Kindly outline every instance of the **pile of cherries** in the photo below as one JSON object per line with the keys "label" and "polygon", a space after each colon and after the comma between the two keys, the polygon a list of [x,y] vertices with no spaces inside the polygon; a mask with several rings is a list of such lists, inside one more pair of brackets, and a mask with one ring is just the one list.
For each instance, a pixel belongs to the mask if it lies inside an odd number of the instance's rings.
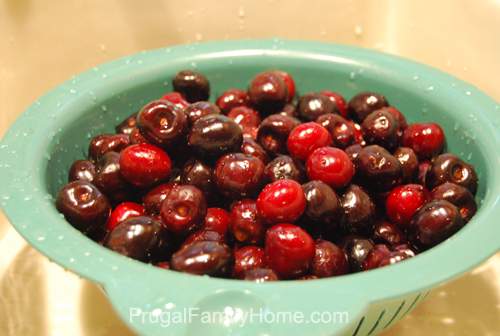
{"label": "pile of cherries", "polygon": [[120,254],[164,268],[194,274],[259,281],[323,278],[373,269],[399,262],[444,241],[467,223],[476,212],[477,176],[473,167],[453,154],[443,153],[446,138],[441,127],[434,123],[408,124],[403,114],[382,95],[371,92],[359,93],[346,102],[341,94],[327,90],[296,96],[294,79],[284,71],[268,71],[257,74],[251,81],[248,90],[230,89],[222,93],[214,103],[209,102],[210,84],[205,75],[185,69],[173,78],[174,91],[148,104],[116,126],[116,134],[101,134],[91,140],[87,159],[74,162],[69,172],[69,183],[61,188],[55,205],[73,226],[91,238]]}

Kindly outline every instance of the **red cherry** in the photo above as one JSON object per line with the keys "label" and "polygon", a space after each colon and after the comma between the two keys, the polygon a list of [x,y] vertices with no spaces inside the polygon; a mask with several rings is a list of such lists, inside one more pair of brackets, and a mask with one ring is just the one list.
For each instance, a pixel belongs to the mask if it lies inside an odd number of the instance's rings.
{"label": "red cherry", "polygon": [[244,278],[246,271],[257,268],[265,268],[265,253],[263,248],[256,246],[245,246],[234,251],[234,263],[233,274],[235,278]]}
{"label": "red cherry", "polygon": [[287,147],[290,154],[294,157],[302,160],[306,160],[310,153],[318,148],[328,146],[332,144],[332,137],[326,128],[315,122],[310,122],[301,124],[293,129],[289,135],[287,142]]}
{"label": "red cherry", "polygon": [[253,135],[254,131],[256,134],[256,131],[261,122],[260,114],[255,110],[249,107],[245,106],[239,106],[230,110],[227,116],[235,121],[241,128],[244,134],[248,134]]}
{"label": "red cherry", "polygon": [[269,267],[277,273],[280,278],[295,278],[305,274],[310,267],[315,255],[315,245],[314,241],[308,233],[296,225],[284,223],[286,224],[278,224],[268,229],[266,234],[265,247],[266,259]]}
{"label": "red cherry", "polygon": [[231,222],[230,214],[226,210],[219,208],[208,208],[203,225],[202,224],[202,229],[206,230],[215,231],[224,236],[226,234]]}
{"label": "red cherry", "polygon": [[288,73],[283,71],[278,70],[274,71],[274,72],[280,76],[285,83],[288,89],[288,101],[292,101],[295,95],[295,82],[292,76]]}
{"label": "red cherry", "polygon": [[182,109],[184,109],[189,106],[189,104],[180,93],[176,92],[171,92],[166,94],[161,97],[162,100],[166,100],[172,103],[178,107]]}
{"label": "red cherry", "polygon": [[435,123],[418,123],[409,125],[404,131],[402,140],[403,146],[412,148],[420,159],[431,158],[440,153],[443,149],[445,141],[445,134],[441,127]]}
{"label": "red cherry", "polygon": [[406,185],[398,186],[391,190],[386,200],[386,211],[387,215],[392,222],[404,228],[407,228],[413,216],[416,212],[428,199],[428,193],[423,186],[416,184],[408,184]]}
{"label": "red cherry", "polygon": [[150,144],[143,143],[129,146],[121,152],[119,161],[121,174],[130,183],[138,187],[147,187],[166,179],[170,176],[172,163],[167,153],[160,148]]}
{"label": "red cherry", "polygon": [[300,184],[294,180],[282,179],[266,185],[257,198],[257,207],[259,215],[268,223],[289,222],[294,222],[301,216],[305,209],[306,205],[306,201],[304,193]]}
{"label": "red cherry", "polygon": [[118,224],[127,219],[130,218],[144,215],[145,211],[144,207],[142,205],[132,202],[123,202],[115,207],[115,208],[111,213],[108,219],[106,226],[107,230],[110,231],[114,229]]}
{"label": "red cherry", "polygon": [[311,153],[306,162],[306,169],[310,180],[319,180],[329,185],[334,188],[341,188],[349,184],[354,174],[354,166],[348,155],[341,149],[330,147],[323,147],[317,149]]}
{"label": "red cherry", "polygon": [[336,105],[339,112],[344,118],[347,118],[347,104],[345,98],[340,94],[332,91],[326,90],[324,90],[319,93],[327,97]]}

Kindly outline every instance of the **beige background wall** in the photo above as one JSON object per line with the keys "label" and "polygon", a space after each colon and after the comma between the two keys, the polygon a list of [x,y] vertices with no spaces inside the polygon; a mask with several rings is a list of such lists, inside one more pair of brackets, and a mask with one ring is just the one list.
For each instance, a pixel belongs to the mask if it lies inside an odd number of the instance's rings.
{"label": "beige background wall", "polygon": [[[499,101],[500,95],[500,0],[362,0],[344,1],[322,0],[240,0],[183,0],[148,1],[128,0],[0,0],[0,137],[20,112],[38,96],[73,75],[102,62],[137,51],[181,43],[221,39],[278,37],[327,41],[363,46],[406,57],[435,66],[473,83]],[[115,317],[105,299],[95,286],[61,270],[27,246],[0,213],[0,335],[127,335],[126,329]],[[500,335],[500,256],[498,255],[481,268],[435,291],[423,305],[385,335]]]}

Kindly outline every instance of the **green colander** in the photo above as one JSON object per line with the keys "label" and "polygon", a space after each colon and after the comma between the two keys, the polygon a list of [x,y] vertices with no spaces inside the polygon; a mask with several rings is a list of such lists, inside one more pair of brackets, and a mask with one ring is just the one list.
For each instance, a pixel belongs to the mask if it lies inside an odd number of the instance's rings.
{"label": "green colander", "polygon": [[[137,332],[144,335],[302,335],[374,335],[396,323],[425,298],[431,288],[472,269],[500,249],[500,107],[496,102],[469,84],[429,67],[395,57],[359,48],[311,42],[272,40],[249,40],[195,44],[144,52],[96,67],[66,82],[38,100],[19,118],[5,136],[0,146],[0,201],[7,216],[18,231],[32,246],[60,265],[101,285],[120,316]],[[473,163],[477,169],[480,185],[477,197],[480,207],[474,218],[459,232],[442,244],[414,258],[395,265],[367,272],[313,281],[289,281],[262,284],[197,276],[167,271],[123,257],[93,242],[69,225],[54,207],[54,196],[66,181],[69,164],[85,155],[90,138],[103,132],[113,132],[113,126],[148,102],[171,90],[171,79],[179,69],[195,68],[207,75],[212,85],[212,99],[226,89],[233,87],[245,88],[250,78],[260,71],[278,68],[293,74],[301,93],[329,88],[340,92],[349,98],[361,90],[372,90],[383,94],[406,115],[410,122],[435,121],[442,125],[446,133],[448,150]]]}

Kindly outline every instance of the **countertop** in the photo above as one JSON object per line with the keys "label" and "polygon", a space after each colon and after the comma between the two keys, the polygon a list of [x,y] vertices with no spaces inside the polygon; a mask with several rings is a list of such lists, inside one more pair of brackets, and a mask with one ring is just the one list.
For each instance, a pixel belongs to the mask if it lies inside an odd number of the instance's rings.
{"label": "countertop", "polygon": [[[235,1],[171,0],[157,1],[111,0],[107,1],[89,0],[2,0],[0,6],[0,137],[23,110],[40,95],[73,75],[105,61],[143,50],[183,43],[225,39],[278,37],[296,39],[310,39],[362,46],[410,58],[436,67],[474,84],[498,101],[500,97],[500,0],[401,1],[393,0],[375,1],[289,0]],[[97,286],[55,265],[27,245],[0,213],[0,335],[76,335],[133,335],[116,315],[105,297]],[[460,278],[439,287],[413,312],[383,335],[388,336],[437,335],[441,336],[500,335],[500,253],[478,268]]]}

